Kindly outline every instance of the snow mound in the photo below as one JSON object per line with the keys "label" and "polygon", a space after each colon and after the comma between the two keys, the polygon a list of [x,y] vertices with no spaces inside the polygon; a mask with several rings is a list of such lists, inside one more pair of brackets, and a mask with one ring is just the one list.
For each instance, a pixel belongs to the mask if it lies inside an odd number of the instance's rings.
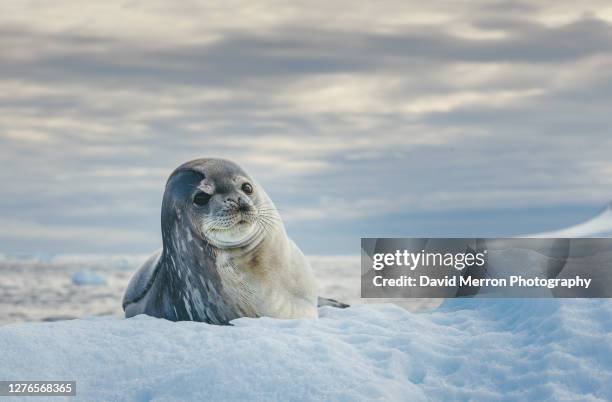
{"label": "snow mound", "polygon": [[91,401],[212,400],[368,401],[373,400],[612,400],[612,303],[604,300],[448,300],[441,308],[432,312],[415,314],[391,305],[365,305],[342,310],[324,307],[318,320],[239,319],[225,327],[193,322],[176,323],[144,316],[128,319],[104,318],[45,323],[0,325],[1,379],[77,380],[77,400]]}
{"label": "snow mound", "polygon": [[528,237],[559,238],[599,237],[612,237],[612,202],[610,202],[599,214],[585,222],[560,230],[540,233],[527,236]]}
{"label": "snow mound", "polygon": [[99,286],[106,285],[106,280],[104,276],[99,273],[91,271],[85,270],[84,271],[80,271],[73,274],[71,278],[73,284],[78,285],[92,285]]}

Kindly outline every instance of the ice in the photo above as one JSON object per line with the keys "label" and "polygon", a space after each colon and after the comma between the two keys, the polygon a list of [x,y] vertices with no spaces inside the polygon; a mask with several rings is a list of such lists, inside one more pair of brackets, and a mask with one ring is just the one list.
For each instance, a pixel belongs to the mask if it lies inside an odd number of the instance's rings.
{"label": "ice", "polygon": [[123,270],[136,270],[148,257],[148,255],[131,254],[115,254],[61,254],[56,256],[51,260],[51,264],[56,266],[69,267],[85,266],[94,267],[99,270],[112,270],[116,269]]}
{"label": "ice", "polygon": [[363,305],[347,309],[321,308],[319,320],[238,319],[230,326],[216,326],[193,322],[173,322],[142,316],[131,319],[95,318],[48,323],[11,324],[0,327],[0,348],[2,354],[1,379],[77,380],[77,400],[147,401],[152,400],[255,400],[328,401],[393,400],[611,400],[612,393],[612,303],[601,300],[449,300],[434,312],[412,313],[392,305]]}
{"label": "ice", "polygon": [[612,203],[610,201],[598,215],[584,222],[564,229],[553,231],[540,233],[526,236],[527,237],[538,237],[561,238],[592,237],[612,237]]}
{"label": "ice", "polygon": [[96,272],[84,270],[85,271],[80,271],[72,275],[71,279],[73,284],[78,285],[94,285],[99,286],[106,285],[106,280],[102,274]]}

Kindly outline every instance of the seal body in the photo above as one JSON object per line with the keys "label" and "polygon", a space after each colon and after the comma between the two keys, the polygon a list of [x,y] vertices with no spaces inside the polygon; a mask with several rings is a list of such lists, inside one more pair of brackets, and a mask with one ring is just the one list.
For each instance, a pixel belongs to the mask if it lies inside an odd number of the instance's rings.
{"label": "seal body", "polygon": [[226,324],[233,319],[241,317],[317,318],[316,286],[312,269],[301,251],[287,235],[277,210],[264,190],[246,172],[233,162],[221,159],[199,159],[181,165],[171,175],[166,185],[162,206],[161,220],[163,248],[150,257],[131,279],[123,299],[123,306],[126,317],[144,314],[175,321],[188,320],[220,324]]}

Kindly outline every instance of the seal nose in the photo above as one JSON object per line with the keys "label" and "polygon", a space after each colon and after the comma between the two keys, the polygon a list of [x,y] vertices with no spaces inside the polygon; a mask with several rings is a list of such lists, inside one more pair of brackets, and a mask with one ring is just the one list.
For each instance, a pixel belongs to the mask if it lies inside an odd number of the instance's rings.
{"label": "seal nose", "polygon": [[245,199],[239,195],[236,199],[229,197],[226,198],[226,201],[234,210],[242,212],[248,212],[249,210],[249,206]]}

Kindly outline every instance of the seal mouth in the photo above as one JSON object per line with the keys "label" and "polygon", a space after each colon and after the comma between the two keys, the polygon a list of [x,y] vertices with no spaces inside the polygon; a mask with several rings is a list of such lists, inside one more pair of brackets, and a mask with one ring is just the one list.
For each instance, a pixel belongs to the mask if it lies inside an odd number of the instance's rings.
{"label": "seal mouth", "polygon": [[202,235],[214,246],[220,248],[233,248],[242,247],[248,245],[268,232],[275,221],[280,219],[277,214],[272,218],[269,212],[263,211],[255,210],[246,212],[240,211],[235,211],[230,214],[224,214],[214,217],[205,217],[202,222]]}
{"label": "seal mouth", "polygon": [[255,219],[247,214],[239,211],[229,215],[222,215],[218,217],[205,219],[202,225],[202,231],[205,238],[213,245],[219,248],[225,248],[240,247],[248,244],[255,239],[258,234],[258,227],[255,223]]}

